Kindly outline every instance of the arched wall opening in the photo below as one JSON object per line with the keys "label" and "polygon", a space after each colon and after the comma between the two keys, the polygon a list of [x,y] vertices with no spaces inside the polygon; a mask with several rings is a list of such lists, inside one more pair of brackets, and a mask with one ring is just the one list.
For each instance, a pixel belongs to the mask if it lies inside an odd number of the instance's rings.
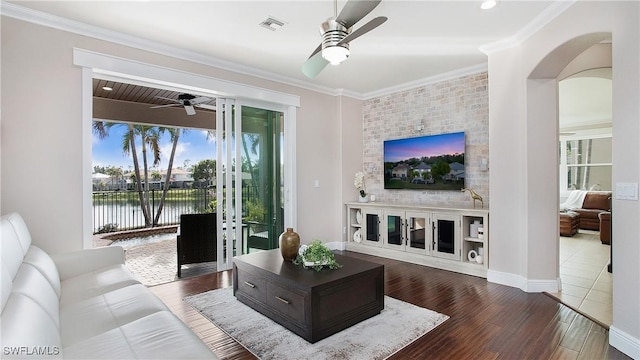
{"label": "arched wall opening", "polygon": [[611,33],[591,33],[574,38],[557,47],[543,58],[530,74],[526,82],[526,135],[527,188],[527,209],[529,222],[527,228],[527,274],[529,279],[557,279],[559,288],[561,287],[559,273],[559,234],[558,211],[559,205],[558,140],[559,136],[558,131],[559,118],[558,113],[558,82],[570,64],[588,49],[599,43],[611,40]]}
{"label": "arched wall opening", "polygon": [[[637,189],[640,170],[639,164],[640,104],[640,46],[637,35],[640,31],[640,6],[638,2],[579,2],[531,34],[527,34],[516,43],[487,49],[489,77],[489,149],[491,205],[491,248],[487,281],[516,287],[528,292],[554,292],[553,286],[557,287],[558,258],[556,213],[559,202],[556,173],[557,145],[554,139],[557,132],[557,79],[569,62],[590,46],[610,38],[612,43],[612,108],[613,128],[612,159],[616,165],[612,170],[613,197],[612,201],[613,285],[613,319],[609,334],[610,345],[635,358],[640,358],[640,289],[638,260],[640,256],[639,227],[640,203],[634,193],[627,197],[616,190]],[[539,151],[545,146],[552,146],[553,150]],[[544,171],[554,171],[551,176]]]}

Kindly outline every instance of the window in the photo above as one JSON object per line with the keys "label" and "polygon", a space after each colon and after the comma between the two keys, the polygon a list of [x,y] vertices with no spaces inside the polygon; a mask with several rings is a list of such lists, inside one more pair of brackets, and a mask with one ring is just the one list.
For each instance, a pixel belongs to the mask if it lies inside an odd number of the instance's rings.
{"label": "window", "polygon": [[560,139],[560,192],[565,193],[571,190],[577,189],[586,190],[612,190],[612,139],[610,135],[605,136],[582,138]]}

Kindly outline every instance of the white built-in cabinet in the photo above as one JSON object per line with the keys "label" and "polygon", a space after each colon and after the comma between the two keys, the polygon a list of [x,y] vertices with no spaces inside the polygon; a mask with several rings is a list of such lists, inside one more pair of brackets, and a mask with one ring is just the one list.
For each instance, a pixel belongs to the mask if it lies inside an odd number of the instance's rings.
{"label": "white built-in cabinet", "polygon": [[482,277],[486,277],[488,267],[489,243],[488,230],[489,212],[485,209],[469,209],[376,203],[347,203],[347,250],[396,259]]}

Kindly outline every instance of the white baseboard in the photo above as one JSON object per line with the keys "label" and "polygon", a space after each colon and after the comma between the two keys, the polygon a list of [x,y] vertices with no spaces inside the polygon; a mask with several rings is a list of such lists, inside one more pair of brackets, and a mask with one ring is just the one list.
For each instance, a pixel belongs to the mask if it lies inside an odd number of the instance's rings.
{"label": "white baseboard", "polygon": [[628,334],[618,329],[614,326],[610,326],[609,333],[609,344],[630,357],[634,359],[640,359],[640,339],[634,338]]}
{"label": "white baseboard", "polygon": [[560,282],[559,278],[554,280],[527,280],[527,288],[523,290],[529,293],[539,293],[544,292],[555,293],[559,292],[560,286]]}
{"label": "white baseboard", "polygon": [[513,274],[509,273],[501,272],[489,269],[487,272],[487,281],[493,283],[524,289],[525,288],[526,280],[525,278],[518,275]]}
{"label": "white baseboard", "polygon": [[527,279],[519,275],[497,271],[489,269],[487,272],[487,281],[499,284],[518,288],[528,293],[533,293],[546,292],[555,293],[559,291],[560,285],[559,279],[551,280],[535,280]]}

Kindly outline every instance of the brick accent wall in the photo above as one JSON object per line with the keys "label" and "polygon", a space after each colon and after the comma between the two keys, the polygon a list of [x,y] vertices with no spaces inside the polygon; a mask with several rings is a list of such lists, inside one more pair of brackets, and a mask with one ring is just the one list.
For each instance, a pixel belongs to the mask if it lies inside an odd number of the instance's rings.
{"label": "brick accent wall", "polygon": [[[365,101],[363,107],[363,169],[366,174],[366,187],[368,193],[375,195],[377,202],[472,208],[473,202],[469,194],[457,191],[413,190],[385,190],[383,182],[383,140],[465,131],[465,186],[473,189],[483,198],[485,209],[489,204],[489,171],[480,171],[481,159],[489,160],[488,77],[486,71],[436,83],[371,99]],[[420,126],[424,127],[422,131],[415,129]]]}

